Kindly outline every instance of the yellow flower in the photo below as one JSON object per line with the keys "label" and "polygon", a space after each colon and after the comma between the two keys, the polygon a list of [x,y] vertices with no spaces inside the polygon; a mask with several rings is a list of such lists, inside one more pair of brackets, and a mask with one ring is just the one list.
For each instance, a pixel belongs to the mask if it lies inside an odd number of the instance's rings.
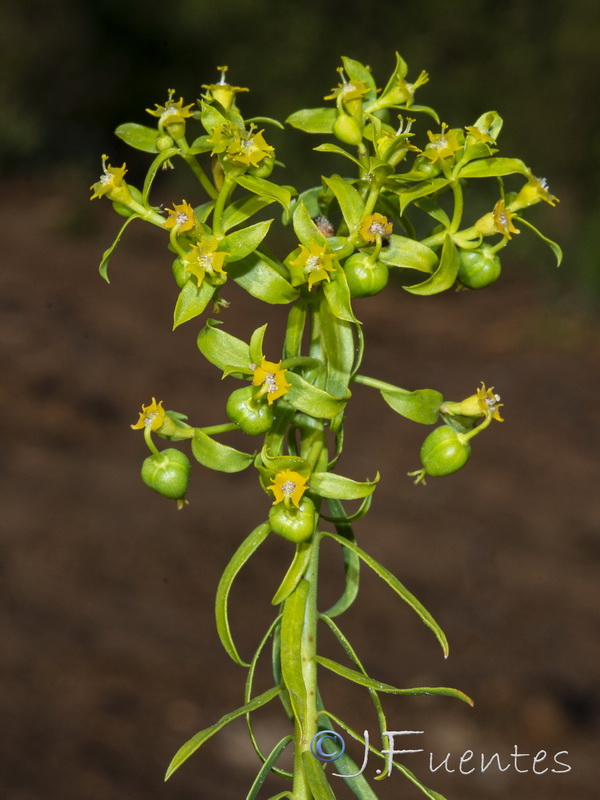
{"label": "yellow flower", "polygon": [[289,506],[291,500],[296,507],[299,507],[299,502],[305,491],[309,488],[307,484],[307,479],[295,471],[286,469],[276,473],[273,479],[273,484],[266,488],[273,492],[275,499],[273,505],[282,502]]}
{"label": "yellow flower", "polygon": [[364,81],[358,80],[352,80],[348,81],[343,73],[343,68],[337,68],[342,80],[341,84],[331,90],[331,94],[324,97],[325,100],[337,99],[340,95],[343,102],[345,102],[361,98],[369,92],[369,89]]}
{"label": "yellow flower", "polygon": [[157,110],[145,109],[150,114],[160,118],[159,125],[169,125],[175,123],[184,123],[185,119],[194,116],[189,109],[193,107],[193,103],[183,107],[183,97],[178,101],[173,101],[174,89],[169,89],[168,98],[164,106],[155,104]]}
{"label": "yellow flower", "polygon": [[457,151],[461,149],[462,145],[458,138],[459,130],[457,129],[447,130],[447,125],[442,124],[442,132],[439,134],[434,134],[428,130],[428,137],[430,142],[422,153],[433,162],[440,161],[453,156]]}
{"label": "yellow flower", "polygon": [[225,272],[223,268],[224,261],[228,253],[221,251],[217,252],[218,240],[214,237],[206,237],[202,236],[198,244],[192,245],[191,249],[182,259],[184,265],[184,272],[189,273],[195,277],[199,286],[200,286],[207,272],[210,277],[214,277],[216,273],[225,276]]}
{"label": "yellow flower", "polygon": [[506,209],[504,200],[499,200],[495,205],[493,211],[494,226],[496,231],[509,239],[511,238],[511,233],[519,233],[519,231],[514,225],[512,220],[516,215]]}
{"label": "yellow flower", "polygon": [[254,126],[248,131],[228,122],[214,127],[210,141],[213,145],[212,154],[221,153],[226,153],[229,158],[245,165],[255,167],[275,149],[266,143],[261,131],[254,133]]}
{"label": "yellow flower", "polygon": [[278,363],[268,361],[263,357],[261,365],[255,368],[252,382],[254,386],[262,386],[266,394],[269,405],[288,392],[288,388],[291,384],[287,383],[285,376],[286,370],[281,368],[281,361]]}
{"label": "yellow flower", "polygon": [[130,427],[133,429],[143,429],[149,426],[152,431],[155,431],[161,427],[165,419],[166,413],[162,406],[162,400],[158,404],[153,396],[152,403],[147,406],[142,406],[138,422]]}
{"label": "yellow flower", "polygon": [[487,388],[482,381],[481,387],[472,395],[460,402],[453,402],[447,401],[441,406],[440,410],[445,414],[456,415],[471,417],[491,416],[491,418],[502,422],[503,420],[498,409],[503,405],[500,401],[501,397],[493,392],[493,387]]}
{"label": "yellow flower", "polygon": [[478,143],[490,143],[494,144],[495,140],[490,136],[488,131],[481,127],[473,126],[467,126],[465,129],[468,135]]}
{"label": "yellow flower", "polygon": [[513,211],[516,211],[534,204],[544,201],[553,206],[560,200],[550,193],[547,180],[544,178],[537,178],[530,173],[530,177],[526,184],[522,187],[513,202],[511,202],[508,208]]}
{"label": "yellow flower", "polygon": [[125,162],[120,168],[113,168],[110,164],[106,164],[108,156],[103,154],[102,159],[102,164],[103,174],[98,182],[95,183],[89,188],[94,190],[91,199],[95,199],[119,189],[126,185],[123,179],[127,171]]}
{"label": "yellow flower", "polygon": [[190,204],[183,200],[181,204],[174,204],[173,209],[167,209],[168,217],[164,224],[166,228],[174,228],[177,224],[179,232],[184,232],[193,229],[197,223],[193,209]]}
{"label": "yellow flower", "polygon": [[[325,245],[319,245],[312,239],[309,248],[302,244],[300,245],[301,253],[293,260],[288,263],[292,267],[301,267],[304,281],[308,281],[309,290],[311,290],[314,284],[324,279],[330,281],[329,273],[335,271],[334,261],[335,257],[332,253],[327,253]],[[304,282],[300,279],[299,283]]]}
{"label": "yellow flower", "polygon": [[249,91],[247,88],[234,86],[227,83],[225,77],[228,66],[216,67],[221,73],[220,81],[216,84],[202,85],[202,88],[209,90],[211,99],[215,100],[227,111],[233,103],[234,99],[236,93]]}
{"label": "yellow flower", "polygon": [[482,382],[481,387],[477,391],[477,395],[479,406],[483,413],[487,416],[491,414],[492,418],[498,421],[504,421],[498,409],[503,405],[500,401],[500,395],[494,393],[493,388],[495,387],[486,388],[485,384]]}
{"label": "yellow flower", "polygon": [[376,241],[379,236],[380,239],[389,236],[392,232],[393,227],[391,222],[389,222],[387,217],[379,213],[375,212],[374,214],[368,214],[362,219],[359,230],[359,234],[365,241],[370,243]]}

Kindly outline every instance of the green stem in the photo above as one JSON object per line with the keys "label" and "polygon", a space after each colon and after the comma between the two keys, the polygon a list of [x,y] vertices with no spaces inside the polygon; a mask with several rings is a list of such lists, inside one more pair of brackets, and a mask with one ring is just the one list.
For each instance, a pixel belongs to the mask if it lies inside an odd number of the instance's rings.
{"label": "green stem", "polygon": [[146,425],[144,429],[144,438],[147,445],[151,452],[156,456],[160,456],[160,452],[157,448],[152,440],[151,436],[152,432],[150,425]]}
{"label": "green stem", "polygon": [[228,173],[225,178],[217,196],[213,216],[213,231],[215,236],[219,238],[224,235],[223,226],[223,215],[225,207],[230,195],[236,185],[233,175]]}
{"label": "green stem", "polygon": [[357,374],[352,377],[354,382],[384,391],[393,391],[410,394],[409,391],[381,380],[358,374]]}
{"label": "green stem", "polygon": [[230,422],[212,426],[202,427],[196,429],[209,436],[227,432],[237,430],[239,430],[239,426],[234,422]]}
{"label": "green stem", "polygon": [[459,180],[452,181],[452,189],[454,196],[454,209],[449,231],[451,233],[456,233],[462,219],[464,205],[462,188]]}
{"label": "green stem", "polygon": [[217,198],[217,191],[198,162],[195,156],[189,153],[189,146],[185,136],[175,140],[181,151],[181,156],[188,165],[212,200]]}

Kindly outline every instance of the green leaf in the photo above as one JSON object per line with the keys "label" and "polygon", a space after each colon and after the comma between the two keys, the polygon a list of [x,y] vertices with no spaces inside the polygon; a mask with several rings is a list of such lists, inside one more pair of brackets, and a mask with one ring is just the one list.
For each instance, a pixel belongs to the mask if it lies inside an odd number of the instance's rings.
{"label": "green leaf", "polygon": [[225,232],[234,227],[241,224],[264,208],[273,203],[275,199],[271,197],[263,197],[256,195],[247,195],[228,205],[223,214],[223,223],[222,227]]}
{"label": "green leaf", "polygon": [[236,182],[242,187],[249,191],[262,197],[276,201],[281,205],[286,213],[288,213],[292,195],[290,189],[259,177],[244,174],[235,178]]}
{"label": "green leaf", "polygon": [[449,649],[447,639],[442,630],[432,616],[425,608],[406,588],[394,575],[354,543],[335,533],[328,531],[323,531],[323,535],[329,536],[339,542],[343,547],[351,549],[403,599],[417,614],[426,625],[431,629],[442,646],[444,657],[448,657]]}
{"label": "green leaf", "polygon": [[202,135],[194,140],[187,151],[187,155],[195,155],[211,151],[213,148],[214,144],[211,137],[207,135]]}
{"label": "green leaf", "polygon": [[302,578],[295,589],[286,600],[283,609],[281,625],[281,666],[284,683],[288,691],[296,719],[302,724],[306,702],[306,688],[303,677],[301,647],[302,649],[302,634],[305,612],[308,597],[309,583]]}
{"label": "green leaf", "polygon": [[503,121],[499,114],[495,111],[488,111],[490,112],[485,112],[477,119],[473,125],[488,132],[492,139],[496,142],[502,129]]}
{"label": "green leaf", "polygon": [[352,682],[380,692],[402,695],[437,695],[453,697],[473,706],[473,700],[461,691],[447,687],[423,687],[400,689],[388,684],[373,679],[360,672],[340,664],[327,658],[316,655],[316,662],[342,677]]}
{"label": "green leaf", "polygon": [[458,173],[458,177],[463,178],[481,178],[505,176],[510,174],[519,173],[529,177],[530,173],[527,167],[522,160],[514,158],[496,158],[492,157],[469,162],[460,168]]}
{"label": "green leaf", "polygon": [[180,152],[178,148],[173,147],[158,154],[148,169],[145,179],[142,192],[143,204],[147,203],[152,184],[158,171],[163,165],[168,160]]}
{"label": "green leaf", "polygon": [[[348,547],[342,547],[344,563],[345,586],[341,597],[325,612],[328,618],[341,615],[352,605],[358,593],[359,586],[360,560],[356,552]],[[335,522],[337,534],[345,541],[356,544],[354,533],[350,524]],[[344,508],[341,502],[335,499],[327,499],[327,505],[333,516],[340,517],[345,516]]]}
{"label": "green leaf", "polygon": [[225,124],[228,122],[227,118],[213,105],[202,101],[200,106],[201,110],[200,119],[203,126],[209,135],[212,135],[215,127]]}
{"label": "green leaf", "polygon": [[206,280],[203,280],[199,288],[193,279],[189,279],[184,285],[179,294],[175,307],[173,330],[181,324],[203,313],[215,292],[216,288]]}
{"label": "green leaf", "polygon": [[351,395],[349,391],[346,397],[334,397],[327,392],[314,386],[295,373],[288,371],[285,376],[291,385],[285,397],[287,401],[297,409],[315,418],[331,419],[341,413]]}
{"label": "green leaf", "polygon": [[359,482],[331,472],[313,472],[310,478],[310,489],[321,497],[345,500],[350,500],[363,498],[373,493],[380,478],[379,472],[373,481]]}
{"label": "green leaf", "polygon": [[231,473],[239,472],[250,466],[256,455],[245,453],[216,441],[200,430],[196,429],[191,444],[193,455],[203,465],[211,469]]}
{"label": "green leaf", "polygon": [[347,281],[346,275],[343,269],[339,266],[333,279],[323,284],[323,292],[333,316],[340,320],[348,322],[358,323],[351,306],[351,296]]}
{"label": "green leaf", "polygon": [[323,766],[319,760],[309,751],[304,751],[302,754],[302,766],[313,796],[319,800],[336,800],[335,796],[326,777]]}
{"label": "green leaf", "polygon": [[312,149],[318,152],[322,152],[333,153],[344,157],[350,160],[357,165],[358,165],[362,170],[363,166],[360,161],[351,154],[341,147],[335,144],[331,143],[324,143]]}
{"label": "green leaf", "polygon": [[280,121],[270,117],[262,116],[257,116],[250,118],[246,119],[246,125],[257,124],[261,124],[263,123],[273,125],[273,126],[283,130],[284,126]]}
{"label": "green leaf", "polygon": [[415,201],[415,205],[441,224],[445,228],[450,228],[450,220],[447,214],[441,207],[435,198],[429,197],[423,197]]}
{"label": "green leaf", "polygon": [[337,108],[313,108],[299,110],[291,115],[286,119],[286,123],[297,129],[301,130],[307,133],[324,134],[332,133],[334,123],[337,117]]}
{"label": "green leaf", "polygon": [[459,258],[458,251],[451,238],[447,233],[445,238],[437,270],[427,279],[420,283],[402,287],[407,291],[413,294],[422,295],[431,295],[439,293],[452,287],[456,280],[458,274],[459,264]]}
{"label": "green leaf", "polygon": [[266,220],[237,231],[230,233],[219,245],[219,249],[228,253],[226,260],[228,264],[238,261],[253,253],[263,240],[267,234],[273,220]]}
{"label": "green leaf", "polygon": [[445,178],[432,178],[421,182],[416,185],[406,189],[399,188],[395,190],[399,197],[400,207],[400,213],[403,214],[410,204],[416,200],[430,195],[442,190],[449,185],[449,180]]}
{"label": "green leaf", "polygon": [[538,237],[548,245],[554,254],[557,261],[557,266],[560,266],[563,256],[561,247],[555,242],[545,236],[533,225],[522,217],[518,218],[519,223],[523,223],[526,227],[533,231]]}
{"label": "green leaf", "polygon": [[378,260],[389,266],[413,269],[431,274],[438,263],[438,257],[432,249],[413,239],[393,234],[388,237],[389,244],[381,248]]}
{"label": "green leaf", "polygon": [[226,332],[219,327],[222,323],[218,320],[208,319],[204,327],[198,335],[197,344],[200,351],[209,362],[224,371],[233,367],[237,371],[229,373],[241,378],[252,373],[250,351],[248,344]]}
{"label": "green leaf", "polygon": [[251,363],[258,365],[261,363],[263,356],[263,345],[264,337],[267,327],[267,322],[264,325],[254,331],[251,337],[249,350]]}
{"label": "green leaf", "polygon": [[440,119],[436,111],[432,108],[427,106],[416,104],[411,104],[406,110],[411,113],[414,111],[418,112],[423,113],[431,117],[440,125]]}
{"label": "green leaf", "polygon": [[381,390],[382,397],[392,409],[404,417],[413,421],[424,424],[433,424],[438,420],[439,410],[443,402],[443,395],[437,391],[429,389],[425,389],[408,392],[400,390]]}
{"label": "green leaf", "polygon": [[274,261],[261,252],[254,252],[237,262],[227,269],[227,274],[248,293],[259,299],[272,304],[285,304],[293,302],[298,296],[298,292],[279,272]]}
{"label": "green leaf", "polygon": [[330,178],[323,177],[323,181],[335,196],[338,202],[343,216],[350,233],[354,232],[359,226],[364,215],[364,211],[365,205],[358,191],[347,181],[339,175],[332,175]]}
{"label": "green leaf", "polygon": [[180,748],[172,760],[167,770],[165,781],[169,779],[174,772],[207,740],[229,723],[243,715],[259,708],[267,703],[281,693],[283,687],[273,687],[236,710],[225,715],[215,724],[199,732]]}
{"label": "green leaf", "polygon": [[269,453],[266,445],[261,449],[260,458],[265,468],[273,473],[286,469],[296,471],[305,477],[309,477],[311,469],[309,462],[299,456],[280,455],[272,456]]}
{"label": "green leaf", "polygon": [[[289,743],[293,741],[293,735],[287,735],[280,740],[274,747],[258,773],[247,795],[246,800],[255,800],[259,793],[265,780],[271,771],[274,765],[283,751]],[[282,798],[287,796],[291,796],[289,792],[284,792],[276,796]]]}
{"label": "green leaf", "polygon": [[234,662],[242,666],[249,666],[239,655],[232,638],[229,621],[228,606],[229,595],[234,580],[240,570],[270,533],[270,527],[268,522],[264,522],[253,530],[240,545],[225,568],[219,582],[216,595],[215,608],[216,624],[219,637],[226,651]]}
{"label": "green leaf", "polygon": [[302,200],[299,200],[295,208],[292,219],[294,230],[298,239],[305,247],[310,248],[311,241],[320,246],[326,245],[326,238],[313,221],[307,209]]}
{"label": "green leaf", "polygon": [[364,96],[364,101],[369,102],[375,99],[377,91],[376,83],[369,69],[359,61],[343,56],[342,61],[346,73],[352,81],[363,81],[369,89],[368,94]]}
{"label": "green leaf", "polygon": [[108,273],[107,273],[109,261],[123,234],[128,225],[135,219],[141,218],[139,214],[132,214],[121,227],[112,245],[108,249],[104,251],[99,267],[99,273],[104,280],[109,283]]}
{"label": "green leaf", "polygon": [[287,598],[294,590],[303,576],[309,563],[312,550],[312,542],[299,542],[296,547],[295,556],[271,602],[274,605],[278,605],[287,599]]}
{"label": "green leaf", "polygon": [[320,333],[324,350],[328,356],[326,364],[327,372],[327,378],[325,388],[329,393],[335,396],[344,396],[347,392],[355,356],[355,346],[352,323],[334,315],[328,302],[320,302]]}
{"label": "green leaf", "polygon": [[152,128],[136,123],[126,123],[121,125],[115,130],[115,134],[122,140],[132,147],[139,150],[150,153],[158,153],[157,142],[159,132],[156,128]]}

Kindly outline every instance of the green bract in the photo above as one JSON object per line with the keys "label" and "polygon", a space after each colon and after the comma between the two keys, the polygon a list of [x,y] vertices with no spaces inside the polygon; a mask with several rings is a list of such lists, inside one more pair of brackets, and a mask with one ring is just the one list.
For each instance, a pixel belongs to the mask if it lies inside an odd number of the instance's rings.
{"label": "green bract", "polygon": [[[189,443],[194,458],[204,467],[229,474],[248,470],[271,504],[267,520],[249,522],[231,479],[227,498],[240,508],[240,541],[219,582],[215,607],[217,630],[228,656],[249,670],[239,707],[202,729],[180,748],[167,770],[168,779],[209,737],[242,716],[261,764],[246,800],[255,800],[272,771],[292,781],[276,798],[334,800],[334,783],[310,748],[317,735],[337,727],[366,748],[365,740],[331,712],[318,687],[322,669],[369,692],[381,732],[387,728],[379,693],[444,695],[471,702],[461,691],[444,687],[399,688],[372,678],[336,621],[357,599],[361,564],[374,572],[432,632],[447,657],[448,639],[432,615],[400,581],[357,544],[353,526],[368,513],[379,479],[357,481],[338,472],[346,435],[346,410],[354,391],[371,393],[382,409],[424,426],[443,423],[424,439],[415,483],[456,472],[470,458],[470,440],[501,419],[499,394],[484,384],[454,402],[430,387],[411,390],[361,372],[366,338],[352,301],[394,291],[394,319],[411,332],[410,312],[432,295],[462,287],[481,289],[499,278],[500,253],[522,231],[531,230],[549,246],[559,263],[562,250],[523,217],[532,204],[557,202],[546,183],[518,158],[498,153],[502,121],[496,111],[485,111],[471,124],[450,128],[431,107],[415,103],[415,95],[429,81],[426,71],[413,75],[398,53],[392,72],[380,85],[366,64],[344,56],[336,86],[323,98],[327,105],[296,111],[287,118],[287,125],[320,138],[307,155],[338,157],[339,168],[315,186],[288,186],[269,134],[276,120],[265,116],[245,118],[237,101],[248,89],[228,83],[226,66],[195,103],[177,99],[174,90],[141,121],[126,123],[115,132],[127,145],[150,155],[146,176],[136,176],[102,156],[102,175],[92,186],[93,198],[105,197],[125,220],[101,261],[100,274],[108,281],[108,264],[125,230],[135,220],[160,229],[177,289],[172,325],[193,324],[200,354],[224,377],[223,392],[203,390],[202,378],[189,366],[190,384],[199,388],[194,422],[152,397],[133,425],[152,453],[143,463],[142,479],[151,489],[184,505],[190,470],[189,458],[177,449],[158,451],[153,437]],[[238,574],[272,532],[286,539],[260,573],[277,612],[248,661],[239,654],[230,622],[229,596]],[[264,754],[252,728],[251,713],[276,699],[290,720],[290,732]],[[325,613],[317,611],[319,548],[324,537],[340,558],[340,593]],[[261,316],[251,330],[244,330],[235,306],[239,288],[267,306],[287,306],[287,321],[269,327]],[[166,167],[188,169],[197,184],[187,197],[153,205],[154,187]],[[339,758],[339,773],[359,800],[376,800],[369,778],[346,752]],[[372,736],[365,753],[381,760],[379,775],[394,766],[431,800],[439,797]],[[318,655],[317,632],[321,622],[333,633],[350,665]],[[374,448],[393,444],[401,470],[407,459],[391,413],[385,442],[372,441]],[[253,686],[257,664],[267,662],[269,649],[274,685],[258,694]],[[220,510],[207,496],[198,512],[204,542]],[[471,182],[488,184],[491,204],[478,212],[467,190]],[[394,374],[418,332],[391,344],[399,356],[386,366]],[[276,766],[285,747],[294,746],[293,773]],[[237,448],[241,431],[259,438],[251,453]],[[280,557],[286,560],[281,575],[272,575]],[[138,280],[150,281],[151,263]],[[380,336],[397,330],[381,325]]]}

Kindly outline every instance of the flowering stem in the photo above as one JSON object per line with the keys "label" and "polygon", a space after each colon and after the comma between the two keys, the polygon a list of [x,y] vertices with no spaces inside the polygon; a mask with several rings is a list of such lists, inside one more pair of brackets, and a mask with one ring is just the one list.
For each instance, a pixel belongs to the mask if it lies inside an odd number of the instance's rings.
{"label": "flowering stem", "polygon": [[411,393],[402,388],[377,379],[371,378],[367,376],[357,374],[353,376],[353,381],[360,384],[375,388],[381,391],[393,391],[403,393]]}
{"label": "flowering stem", "polygon": [[217,196],[213,216],[213,230],[214,234],[218,239],[224,236],[223,226],[223,213],[228,199],[236,184],[234,178],[231,173],[227,173]]}
{"label": "flowering stem", "polygon": [[144,438],[147,445],[151,452],[156,456],[160,456],[160,452],[157,448],[152,440],[151,436],[152,432],[150,424],[144,427]]}
{"label": "flowering stem", "polygon": [[452,189],[454,197],[454,209],[449,231],[449,232],[454,233],[457,231],[461,221],[463,213],[463,192],[459,180],[452,181]]}
{"label": "flowering stem", "polygon": [[184,136],[175,140],[181,151],[181,156],[188,165],[210,197],[215,200],[217,196],[217,191],[199,164],[195,156],[189,153],[189,146],[185,137]]}
{"label": "flowering stem", "polygon": [[239,430],[239,426],[234,422],[211,426],[196,428],[196,429],[209,436],[213,435],[227,432],[235,430]]}

